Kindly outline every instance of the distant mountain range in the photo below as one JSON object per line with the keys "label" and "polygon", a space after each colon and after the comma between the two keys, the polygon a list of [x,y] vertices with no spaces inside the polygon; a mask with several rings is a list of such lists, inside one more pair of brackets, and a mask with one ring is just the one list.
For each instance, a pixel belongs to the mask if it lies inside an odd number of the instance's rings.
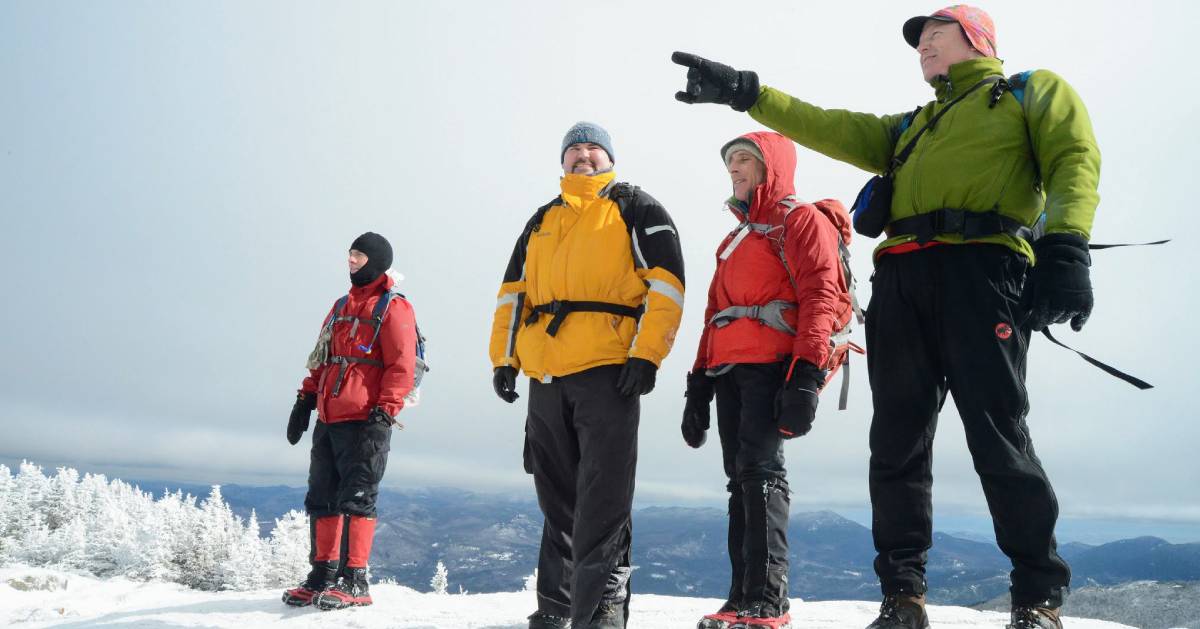
{"label": "distant mountain range", "polygon": [[[376,542],[372,556],[372,574],[426,591],[438,560],[447,565],[451,591],[495,592],[520,590],[536,565],[542,518],[534,500],[443,489],[399,492],[385,489],[380,494]],[[634,512],[635,590],[645,593],[715,597],[725,597],[729,583],[729,565],[726,552],[726,515],[722,509],[651,507]],[[875,554],[869,529],[829,511],[790,514],[791,595],[810,600],[875,600],[880,596],[872,565]],[[1073,588],[1113,585],[1142,580],[1200,582],[1200,544],[1172,544],[1151,536],[1093,546],[1075,543],[1061,545],[1060,552],[1073,566]],[[931,603],[954,605],[978,605],[1006,594],[1010,564],[994,544],[936,532],[927,571]],[[221,493],[236,513],[246,517],[253,508],[266,532],[276,517],[303,505],[304,488],[224,485]],[[137,482],[145,490],[179,489],[204,497],[210,487]]]}

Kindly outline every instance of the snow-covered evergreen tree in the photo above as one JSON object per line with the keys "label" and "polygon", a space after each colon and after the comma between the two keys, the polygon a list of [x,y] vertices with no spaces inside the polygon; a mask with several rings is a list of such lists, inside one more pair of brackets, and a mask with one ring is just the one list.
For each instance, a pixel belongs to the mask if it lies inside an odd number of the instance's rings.
{"label": "snow-covered evergreen tree", "polygon": [[435,569],[435,573],[430,582],[430,584],[434,593],[443,595],[447,594],[448,582],[448,571],[443,562],[439,560]]}
{"label": "snow-covered evergreen tree", "polygon": [[269,541],[271,564],[270,584],[277,586],[293,584],[302,580],[310,568],[309,556],[310,550],[308,517],[302,511],[292,510],[277,519]]}
{"label": "snow-covered evergreen tree", "polygon": [[258,535],[259,526],[256,514],[253,510],[249,519],[239,536],[234,538],[219,569],[221,585],[221,589],[236,590],[245,590],[260,589],[266,586],[270,570],[270,554],[267,542]]}

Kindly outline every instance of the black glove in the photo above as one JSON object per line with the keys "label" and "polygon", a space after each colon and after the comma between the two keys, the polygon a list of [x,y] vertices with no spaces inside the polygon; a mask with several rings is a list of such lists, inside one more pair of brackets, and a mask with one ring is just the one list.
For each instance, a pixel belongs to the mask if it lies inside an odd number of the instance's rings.
{"label": "black glove", "polygon": [[517,369],[510,366],[503,366],[495,368],[493,378],[493,386],[496,393],[501,399],[508,403],[512,403],[520,397],[515,389],[516,385]]}
{"label": "black glove", "polygon": [[714,380],[702,371],[687,374],[686,400],[681,427],[682,434],[686,444],[693,448],[700,448],[706,442],[706,432],[710,426],[710,405],[715,393],[714,386]]}
{"label": "black glove", "polygon": [[657,366],[650,361],[638,358],[629,358],[623,367],[618,377],[617,386],[618,391],[624,396],[639,395],[644,395],[652,391],[655,385]]}
{"label": "black glove", "polygon": [[777,394],[775,402],[775,414],[779,433],[785,440],[805,435],[811,430],[818,404],[818,393],[825,381],[825,373],[814,365],[799,359],[793,367],[791,376]]}
{"label": "black glove", "polygon": [[316,408],[316,395],[312,393],[298,393],[297,397],[290,415],[286,433],[288,442],[293,445],[298,443],[302,435],[309,428],[311,412]]}
{"label": "black glove", "polygon": [[368,417],[368,423],[374,423],[381,424],[390,428],[393,424],[398,424],[390,414],[386,413],[381,407],[374,407],[371,411]]}
{"label": "black glove", "polygon": [[670,59],[675,63],[689,68],[685,90],[676,93],[675,99],[688,104],[703,103],[725,104],[740,112],[744,112],[754,106],[759,96],[759,81],[756,73],[749,71],[738,71],[729,66],[688,53],[675,51]]}
{"label": "black glove", "polygon": [[1033,244],[1037,261],[1027,277],[1021,297],[1021,308],[1025,313],[1024,322],[1034,331],[1041,331],[1049,325],[1070,322],[1073,330],[1080,331],[1090,316],[1094,301],[1089,269],[1091,262],[1088,245],[1084,239],[1074,234],[1054,233],[1042,237]]}

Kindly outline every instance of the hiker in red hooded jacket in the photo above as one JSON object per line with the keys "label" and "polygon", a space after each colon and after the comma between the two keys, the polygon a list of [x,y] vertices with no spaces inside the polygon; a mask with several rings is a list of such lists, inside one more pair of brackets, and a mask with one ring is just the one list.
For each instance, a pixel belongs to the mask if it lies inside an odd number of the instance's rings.
{"label": "hiker in red hooded jacket", "polygon": [[733,185],[733,196],[726,204],[738,224],[717,249],[717,266],[709,290],[704,327],[694,368],[688,376],[682,433],[689,446],[699,448],[709,427],[709,406],[715,394],[724,468],[729,481],[729,551],[733,577],[727,601],[718,612],[701,619],[700,629],[725,629],[738,621],[756,627],[780,627],[789,622],[786,527],[790,510],[782,441],[805,434],[810,430],[832,352],[831,335],[849,322],[852,309],[838,251],[841,240],[849,237],[849,216],[836,199],[807,203],[794,197],[795,148],[790,140],[775,132],[757,132],[744,135],[726,144],[721,151]]}
{"label": "hiker in red hooded jacket", "polygon": [[[384,237],[368,231],[353,242],[349,254],[351,289],[347,295],[335,303],[322,326],[322,334],[309,361],[310,372],[300,387],[288,424],[287,439],[294,446],[308,427],[312,410],[318,411],[318,423],[314,430],[305,508],[311,518],[310,557],[312,568],[304,583],[283,593],[283,601],[290,606],[314,605],[325,610],[372,604],[367,581],[367,564],[375,530],[376,500],[390,448],[391,430],[413,386],[416,364],[417,334],[413,309],[406,299],[391,292],[395,281],[387,272],[392,263],[392,248]],[[388,294],[390,299],[380,321],[374,320],[378,304]]]}

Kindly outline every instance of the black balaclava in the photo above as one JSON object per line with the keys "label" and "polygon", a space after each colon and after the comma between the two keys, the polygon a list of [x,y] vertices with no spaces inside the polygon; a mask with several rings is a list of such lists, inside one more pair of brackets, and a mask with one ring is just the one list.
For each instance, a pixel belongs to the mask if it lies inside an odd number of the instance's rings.
{"label": "black balaclava", "polygon": [[373,232],[367,232],[355,239],[350,248],[361,252],[368,257],[367,263],[356,272],[350,274],[352,284],[359,287],[369,285],[390,269],[393,261],[393,252],[390,243],[382,236]]}

